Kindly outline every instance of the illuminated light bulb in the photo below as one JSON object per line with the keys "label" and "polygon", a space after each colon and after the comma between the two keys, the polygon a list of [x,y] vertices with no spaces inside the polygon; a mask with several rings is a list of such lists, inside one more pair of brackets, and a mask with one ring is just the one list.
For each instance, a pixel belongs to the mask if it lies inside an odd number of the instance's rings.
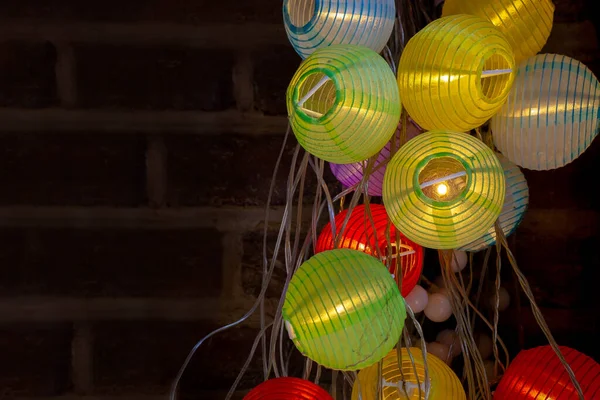
{"label": "illuminated light bulb", "polygon": [[406,298],[406,301],[408,305],[414,313],[418,313],[424,310],[428,303],[428,299],[429,297],[427,292],[421,285],[416,285]]}
{"label": "illuminated light bulb", "polygon": [[460,339],[457,333],[452,330],[447,329],[442,331],[437,335],[436,340],[437,342],[448,345],[450,349],[452,357],[458,356],[462,351]]}
{"label": "illuminated light bulb", "polygon": [[436,189],[437,193],[441,196],[445,196],[448,192],[448,186],[444,183],[442,183],[438,185]]}
{"label": "illuminated light bulb", "polygon": [[452,310],[450,302],[447,296],[442,293],[435,293],[431,295],[430,294],[428,303],[424,310],[425,314],[427,318],[434,322],[442,322],[447,320],[452,314]]}

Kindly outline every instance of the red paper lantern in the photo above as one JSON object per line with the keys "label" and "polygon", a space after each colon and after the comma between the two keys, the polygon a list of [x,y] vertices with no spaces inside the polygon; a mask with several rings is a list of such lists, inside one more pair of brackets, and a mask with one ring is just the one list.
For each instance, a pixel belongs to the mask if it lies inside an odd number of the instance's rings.
{"label": "red paper lantern", "polygon": [[[578,395],[564,367],[551,347],[547,345],[529,350],[521,351],[510,365],[495,391],[493,400],[579,400]],[[600,365],[591,358],[571,348],[560,346],[560,350],[572,369],[583,391],[585,399],[600,399]]]}
{"label": "red paper lantern", "polygon": [[[370,211],[372,218],[372,222],[364,204],[356,206],[352,211],[337,247],[342,248],[358,250],[379,258],[386,262],[389,250],[386,232],[388,224],[390,225],[390,240],[392,247],[392,260],[390,264],[390,272],[396,275],[398,258],[400,262],[402,275],[402,296],[406,297],[416,285],[422,272],[423,258],[423,250],[421,246],[411,241],[398,231],[390,221],[384,206],[377,204],[370,204]],[[332,232],[331,223],[327,223],[318,238],[315,253],[335,249],[335,238]],[[344,210],[335,216],[335,227],[338,234],[341,230],[348,211]],[[397,234],[399,235],[400,249],[396,246]]]}
{"label": "red paper lantern", "polygon": [[244,398],[244,400],[333,400],[333,398],[321,387],[309,381],[293,377],[282,377],[268,380],[262,383],[249,392]]}

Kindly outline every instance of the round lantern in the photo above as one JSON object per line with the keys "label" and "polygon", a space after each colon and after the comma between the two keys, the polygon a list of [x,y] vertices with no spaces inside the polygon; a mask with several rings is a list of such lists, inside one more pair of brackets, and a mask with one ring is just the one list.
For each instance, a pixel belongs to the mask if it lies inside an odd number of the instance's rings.
{"label": "round lantern", "polygon": [[[370,196],[381,196],[382,192],[383,178],[387,164],[389,160],[392,148],[392,143],[394,139],[393,137],[379,153],[375,162],[368,180],[367,193]],[[330,167],[333,174],[342,184],[345,187],[351,187],[359,183],[363,178],[367,161],[348,164],[340,164],[330,163]],[[410,139],[416,136],[420,133],[417,127],[410,122],[406,128],[406,139]],[[398,127],[395,135],[399,137],[401,127]],[[398,149],[399,140],[395,145],[393,149]]]}
{"label": "round lantern", "polygon": [[488,21],[475,16],[457,15],[438,19],[429,24],[409,40],[402,54],[398,68],[398,84],[403,104],[414,121],[425,130],[442,129],[463,132],[480,126],[496,113],[505,101],[514,79],[514,58],[512,49],[503,34]]}
{"label": "round lantern", "polygon": [[305,58],[318,49],[336,44],[349,44],[365,46],[379,53],[385,46],[391,35],[395,23],[396,11],[394,0],[283,0],[283,14],[286,33],[293,47],[301,57]]}
{"label": "round lantern", "polygon": [[[341,236],[338,247],[362,251],[363,252],[382,259],[386,262],[389,250],[386,234],[387,227],[390,221],[383,205],[370,204],[370,217],[365,205],[358,205],[352,211],[345,228],[342,233],[342,228],[349,210],[343,211],[336,215],[335,220],[336,232]],[[402,273],[402,288],[401,293],[404,298],[413,290],[421,275],[423,263],[423,250],[421,246],[411,241],[399,232],[390,223],[390,242],[392,253],[392,260],[390,264],[390,273],[396,274],[399,259]],[[315,253],[334,249],[336,239],[332,232],[331,223],[328,223],[323,229],[318,238],[316,246]],[[397,248],[397,238],[400,242],[400,249]]]}
{"label": "round lantern", "polygon": [[392,137],[399,123],[401,108],[398,90],[393,73],[383,58],[368,48],[350,45],[336,45],[316,51],[302,63],[292,80],[287,91],[287,108],[292,129],[299,143],[310,153],[329,162],[345,164],[362,161],[378,153]]}
{"label": "round lantern", "polygon": [[494,153],[479,140],[467,134],[432,131],[420,135],[406,143],[396,154],[389,163],[384,177],[383,198],[385,207],[392,222],[409,239],[425,247],[437,249],[453,249],[461,247],[481,237],[497,219],[501,211],[505,195],[505,184],[502,166]]}
{"label": "round lantern", "polygon": [[316,362],[328,368],[342,370],[357,370],[375,363],[385,356],[396,344],[401,334],[406,316],[404,301],[394,280],[378,259],[359,251],[346,249],[337,249],[318,253],[301,265],[292,277],[287,291],[283,308],[283,318],[289,335],[300,352]]}
{"label": "round lantern", "polygon": [[[516,229],[522,220],[527,209],[529,200],[529,191],[526,179],[519,167],[500,154],[497,154],[504,171],[506,188],[506,193],[503,207],[498,221],[503,232],[506,237],[512,234]],[[474,252],[479,251],[495,244],[496,240],[496,234],[495,227],[493,224],[484,235],[478,239],[462,247],[462,250]]]}
{"label": "round lantern", "polygon": [[244,400],[333,400],[333,398],[321,387],[309,381],[293,377],[283,377],[268,380],[262,383],[249,392],[244,398]]}
{"label": "round lantern", "polygon": [[[498,386],[493,396],[493,400],[557,400],[578,399],[579,397],[564,367],[551,347],[548,345],[520,352],[507,369]],[[600,399],[600,365],[589,357],[571,348],[559,346],[561,352],[573,371],[586,399]]]}
{"label": "round lantern", "polygon": [[552,54],[542,54],[531,58],[520,64],[515,82],[506,103],[491,120],[491,128],[495,146],[511,161],[522,167],[535,170],[547,170],[561,167],[571,162],[587,149],[597,134],[599,129],[600,87],[598,80],[588,68],[578,61],[565,56]]}
{"label": "round lantern", "polygon": [[554,10],[555,8],[551,0],[446,0],[443,7],[442,16],[447,16],[457,14],[466,14],[475,15],[490,21],[504,34],[514,50],[517,63],[537,54],[544,46],[550,34],[552,27]]}
{"label": "round lantern", "polygon": [[[413,347],[409,349],[414,361],[414,366],[409,357],[408,349],[401,348],[401,362],[399,363],[396,349],[392,350],[382,361],[382,393],[381,400],[419,400],[425,398],[425,366],[421,349]],[[434,355],[427,354],[427,363],[430,386],[429,400],[466,400],[466,395],[460,380],[448,365]],[[378,363],[360,371],[352,392],[352,400],[379,400],[376,396],[378,385]],[[419,396],[419,383],[421,387],[421,396]]]}

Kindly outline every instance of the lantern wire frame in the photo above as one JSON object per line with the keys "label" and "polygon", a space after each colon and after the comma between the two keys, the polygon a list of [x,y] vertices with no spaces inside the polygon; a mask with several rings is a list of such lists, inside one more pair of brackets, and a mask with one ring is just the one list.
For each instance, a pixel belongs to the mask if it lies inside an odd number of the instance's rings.
{"label": "lantern wire frame", "polygon": [[[285,205],[272,256],[268,256],[267,236],[269,227],[271,202],[277,177],[291,132],[289,124],[275,165],[267,200],[263,230],[263,275],[260,291],[253,306],[240,319],[217,329],[198,341],[188,354],[174,380],[169,393],[169,400],[176,400],[180,382],[189,364],[201,346],[210,338],[224,331],[242,324],[250,319],[255,312],[259,311],[260,328],[244,364],[225,399],[231,399],[257,351],[261,353],[263,378],[288,376],[293,346],[286,336],[281,312],[289,283],[293,274],[302,263],[309,258],[316,245],[319,222],[325,213],[331,223],[332,231],[337,234],[336,247],[339,243],[351,212],[340,227],[335,226],[335,215],[345,207],[351,210],[361,202],[366,206],[368,220],[374,222],[368,206],[371,200],[367,193],[369,178],[373,172],[377,154],[365,163],[363,179],[352,187],[346,188],[336,195],[332,195],[324,179],[325,162],[305,152],[298,144],[295,148],[287,181]],[[474,329],[476,321],[480,320],[492,333],[495,377],[506,369],[509,363],[508,350],[498,334],[501,257],[504,251],[521,288],[529,300],[535,318],[551,346],[565,368],[580,398],[584,399],[581,388],[552,335],[537,305],[527,280],[519,268],[502,230],[496,222],[496,270],[494,286],[493,320],[489,322],[479,309],[484,280],[492,252],[492,246],[486,250],[477,287],[474,281],[474,265],[473,252],[469,256],[467,282],[463,275],[452,272],[453,250],[438,250],[442,276],[457,324],[456,328],[464,361],[462,380],[469,399],[491,399],[492,388],[499,380],[488,381],[483,361],[475,340]],[[396,0],[397,17],[393,34],[382,54],[394,72],[405,44],[416,32],[441,14],[440,5],[434,6],[430,0]],[[413,347],[413,338],[420,338],[425,368],[425,385],[417,384],[419,398],[428,399],[430,387],[427,363],[427,351],[422,328],[425,316],[418,320],[407,305],[407,322],[396,347],[399,363],[402,362],[401,347]],[[280,252],[283,252],[286,278],[279,301],[275,309],[264,301]],[[356,372],[332,370],[331,375],[331,394],[334,399],[349,399],[352,387],[357,380]],[[322,378],[323,368],[306,357],[301,377],[319,384]],[[404,110],[401,117],[401,133],[393,136],[390,154],[390,159],[407,140],[406,130],[408,116]],[[318,181],[313,205],[305,206],[306,177],[313,171]],[[477,127],[473,134],[493,149],[490,133]],[[382,397],[382,365],[379,361],[377,399]],[[386,230],[389,254],[393,254],[389,225]],[[393,257],[382,260],[389,269]],[[397,387],[408,397],[407,388]],[[401,273],[393,277],[401,284]],[[412,365],[416,368],[414,359],[408,351]],[[388,162],[383,162],[376,167],[383,168]],[[308,223],[308,233],[304,234]],[[423,278],[431,286],[435,286]]]}

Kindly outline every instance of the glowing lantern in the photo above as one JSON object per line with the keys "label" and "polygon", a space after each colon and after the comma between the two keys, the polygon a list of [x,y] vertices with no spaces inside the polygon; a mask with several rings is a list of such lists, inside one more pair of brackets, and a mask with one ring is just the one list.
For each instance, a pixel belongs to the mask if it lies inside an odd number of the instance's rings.
{"label": "glowing lantern", "polygon": [[[390,273],[397,274],[397,262],[399,258],[402,274],[402,296],[406,297],[413,289],[421,276],[423,261],[423,250],[421,246],[409,240],[391,225],[384,206],[376,204],[370,204],[370,217],[365,205],[358,205],[353,209],[343,232],[342,229],[348,210],[343,211],[336,215],[335,220],[336,233],[342,232],[338,247],[362,251],[375,257],[379,257],[386,261],[389,249],[386,233],[388,224],[390,224],[390,244],[392,248],[392,260],[390,264]],[[332,233],[331,223],[327,223],[318,238],[315,251],[317,253],[335,248],[335,238]],[[400,239],[400,250],[397,249],[396,239]]]}
{"label": "glowing lantern", "polygon": [[[425,399],[425,366],[421,349],[412,347],[409,351],[415,361],[412,365],[407,348],[401,348],[401,362],[399,363],[396,349],[392,350],[382,361],[382,400],[416,400]],[[459,379],[449,366],[434,355],[428,354],[427,363],[430,385],[429,400],[466,400],[466,395],[463,387]],[[362,400],[377,400],[376,396],[378,384],[378,365],[376,364],[360,371],[352,392],[352,400],[359,400],[360,393]],[[421,396],[419,396],[419,384],[421,388]]]}
{"label": "glowing lantern", "polygon": [[333,398],[321,387],[309,381],[293,377],[282,377],[265,381],[256,387],[245,396],[243,400],[333,400]]}
{"label": "glowing lantern", "polygon": [[355,370],[364,368],[382,359],[396,344],[401,334],[406,316],[404,301],[394,280],[378,259],[359,251],[346,249],[337,249],[318,253],[300,266],[291,279],[283,308],[283,318],[290,337],[300,352],[325,367],[340,370]]}
{"label": "glowing lantern", "polygon": [[505,198],[505,182],[502,166],[494,153],[479,140],[467,134],[432,131],[420,135],[409,141],[397,152],[388,165],[384,179],[383,198],[386,210],[395,226],[409,239],[423,246],[438,249],[456,249],[482,236],[499,216]]}
{"label": "glowing lantern", "polygon": [[516,79],[507,101],[498,113],[491,119],[491,127],[495,145],[508,159],[522,167],[535,170],[547,170],[561,167],[571,162],[587,149],[597,134],[599,129],[600,87],[598,80],[588,68],[578,61],[565,56],[552,54],[542,54],[527,60],[519,66]]}
{"label": "glowing lantern", "polygon": [[336,45],[318,50],[303,62],[294,76],[287,91],[287,108],[292,129],[301,145],[310,153],[327,161],[344,164],[362,161],[378,153],[392,137],[399,123],[401,108],[398,90],[393,73],[383,58],[368,48],[349,45]]}
{"label": "glowing lantern", "polygon": [[[520,352],[512,362],[502,378],[493,396],[493,400],[564,400],[578,399],[579,397],[564,367],[557,356],[549,345]],[[600,399],[600,365],[589,357],[571,348],[559,346],[560,350],[567,362],[571,366],[576,378],[582,389],[585,399]]]}
{"label": "glowing lantern", "polygon": [[398,84],[403,104],[414,121],[421,127],[427,130],[437,129],[464,132],[480,126],[496,113],[505,101],[514,79],[514,58],[512,49],[503,34],[489,22],[478,17],[465,15],[457,15],[438,19],[429,24],[409,40],[402,54],[398,68]]}
{"label": "glowing lantern", "polygon": [[[383,179],[387,163],[389,160],[392,148],[397,150],[400,143],[398,139],[393,145],[394,138],[391,139],[379,153],[375,162],[368,180],[367,191],[368,195],[373,196],[382,196],[382,191]],[[330,163],[330,167],[333,174],[342,184],[345,187],[351,187],[359,183],[363,178],[364,174],[364,170],[367,165],[367,161],[348,164],[340,164]],[[409,140],[421,133],[414,124],[409,123],[406,129],[406,139]],[[399,136],[401,127],[399,127],[395,134]]]}
{"label": "glowing lantern", "polygon": [[538,53],[546,43],[552,29],[554,6],[551,0],[445,0],[442,16],[447,16],[457,14],[467,14],[474,15],[488,20],[496,26],[506,37],[515,52],[515,58],[517,63]]}
{"label": "glowing lantern", "polygon": [[336,44],[349,44],[365,46],[379,53],[385,46],[391,35],[395,23],[396,11],[394,0],[283,0],[283,15],[286,32],[293,47],[301,57],[305,58],[317,49]]}
{"label": "glowing lantern", "polygon": [[[498,153],[498,157],[504,170],[506,186],[506,192],[504,204],[498,221],[503,232],[506,237],[512,234],[516,229],[522,220],[528,205],[529,197],[529,192],[527,182],[520,168]],[[480,238],[462,247],[462,250],[476,252],[496,243],[496,234],[495,227],[493,224],[488,231]]]}

